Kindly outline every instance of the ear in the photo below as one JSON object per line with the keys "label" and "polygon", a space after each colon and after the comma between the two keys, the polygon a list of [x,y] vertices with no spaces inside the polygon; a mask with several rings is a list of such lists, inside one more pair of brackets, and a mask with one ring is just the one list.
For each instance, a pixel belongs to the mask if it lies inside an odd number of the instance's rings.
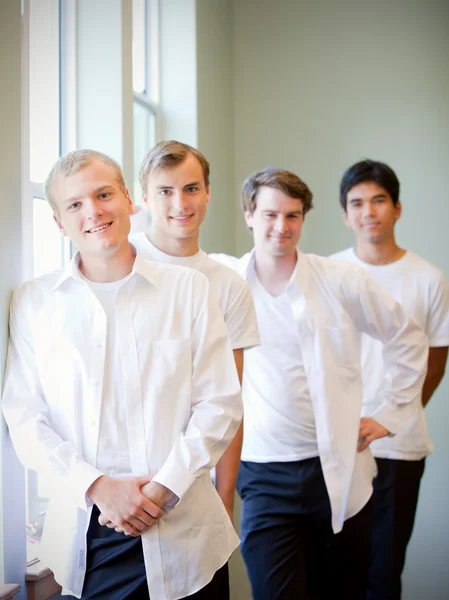
{"label": "ear", "polygon": [[128,206],[128,211],[129,215],[132,215],[134,212],[135,208],[134,203],[133,203],[128,189],[125,190],[125,195],[127,200]]}
{"label": "ear", "polygon": [[210,186],[209,184],[206,188],[207,197],[207,201],[205,202],[209,203],[210,202],[211,190]]}
{"label": "ear", "polygon": [[244,214],[245,219],[247,227],[250,229],[252,229],[253,225],[253,214],[249,211],[245,211]]}
{"label": "ear", "polygon": [[150,209],[150,205],[148,197],[148,193],[146,192],[142,192],[142,200],[147,210],[151,212]]}
{"label": "ear", "polygon": [[54,214],[53,213],[53,218],[58,228],[62,234],[66,237],[68,236],[68,234],[65,229],[58,215]]}
{"label": "ear", "polygon": [[343,219],[345,223],[345,224],[349,229],[350,227],[349,221],[348,219],[348,215],[345,209],[343,209],[342,212]]}
{"label": "ear", "polygon": [[394,208],[395,216],[395,223],[401,217],[402,211],[402,205],[400,201],[398,199],[398,201]]}

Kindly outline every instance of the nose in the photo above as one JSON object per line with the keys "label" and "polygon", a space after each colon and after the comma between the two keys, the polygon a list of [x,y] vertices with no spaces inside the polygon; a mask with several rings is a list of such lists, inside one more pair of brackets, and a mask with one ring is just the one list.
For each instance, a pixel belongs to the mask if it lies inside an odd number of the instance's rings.
{"label": "nose", "polygon": [[279,215],[276,220],[276,228],[275,226],[276,231],[282,234],[286,233],[288,228],[288,222],[286,217],[282,215]]}
{"label": "nose", "polygon": [[365,202],[363,205],[363,216],[366,217],[372,217],[375,213],[375,208],[372,202]]}
{"label": "nose", "polygon": [[180,192],[173,194],[173,206],[180,212],[182,212],[187,208],[188,204],[184,194],[181,190]]}
{"label": "nose", "polygon": [[103,209],[101,203],[96,199],[88,199],[83,202],[85,210],[86,217],[90,219],[95,219],[99,217],[103,214]]}

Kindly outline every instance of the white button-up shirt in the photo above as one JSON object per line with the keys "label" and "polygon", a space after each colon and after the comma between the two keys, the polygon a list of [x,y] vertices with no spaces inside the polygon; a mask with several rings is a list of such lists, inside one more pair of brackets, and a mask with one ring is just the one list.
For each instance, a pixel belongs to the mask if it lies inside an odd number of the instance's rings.
{"label": "white button-up shirt", "polygon": [[[130,461],[133,475],[151,474],[180,498],[178,505],[142,536],[142,540],[150,597],[159,600],[175,600],[192,594],[206,585],[238,545],[238,537],[208,474],[234,436],[242,417],[241,395],[230,343],[220,311],[209,295],[207,277],[190,269],[146,261],[137,254],[131,277],[121,286],[116,299],[117,334],[123,371]],[[81,596],[86,566],[86,535],[92,510],[86,492],[92,482],[102,474],[96,467],[103,384],[109,375],[105,370],[107,321],[104,309],[80,274],[76,256],[68,267],[26,283],[13,294],[10,319],[11,334],[3,397],[3,409],[18,456],[28,468],[48,473],[54,481],[42,537],[43,557],[66,593]]]}
{"label": "white button-up shirt", "polygon": [[[422,388],[427,365],[427,353],[424,330],[405,315],[399,304],[361,269],[354,265],[298,252],[298,261],[286,290],[291,303],[315,418],[318,449],[332,511],[332,524],[335,534],[342,529],[344,521],[359,512],[372,495],[372,481],[375,474],[375,462],[369,449],[357,454],[357,446],[363,395],[360,359],[360,345],[362,332],[382,341],[385,369],[383,373],[382,397],[375,413],[370,415],[394,434],[400,430],[402,409],[410,400],[410,389],[418,391]],[[257,421],[263,411],[263,402],[250,382],[258,380],[257,361],[248,360],[245,355],[243,386],[243,400],[247,422]],[[210,255],[231,266],[247,278],[255,257],[251,253],[239,259],[223,255]],[[256,460],[257,448],[247,448],[244,441],[244,452]],[[259,350],[255,348],[244,352],[247,356]]]}

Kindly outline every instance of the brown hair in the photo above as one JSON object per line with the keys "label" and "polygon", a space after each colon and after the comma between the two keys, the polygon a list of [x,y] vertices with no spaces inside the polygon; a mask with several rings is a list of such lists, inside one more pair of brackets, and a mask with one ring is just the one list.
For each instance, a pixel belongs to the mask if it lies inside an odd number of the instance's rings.
{"label": "brown hair", "polygon": [[210,166],[207,160],[201,152],[189,145],[173,140],[168,141],[163,141],[159,143],[147,154],[142,163],[139,173],[139,179],[142,192],[146,194],[147,188],[147,177],[156,169],[169,169],[182,163],[186,158],[188,154],[192,154],[199,162],[202,167],[205,185],[209,187]]}
{"label": "brown hair", "polygon": [[52,188],[55,177],[59,174],[67,176],[78,172],[89,165],[96,160],[97,160],[112,168],[121,190],[125,193],[127,191],[122,170],[119,164],[107,155],[97,151],[86,149],[79,149],[68,153],[60,158],[54,165],[47,176],[44,186],[45,196],[55,214],[59,212],[55,199],[52,193]]}
{"label": "brown hair", "polygon": [[244,182],[241,194],[241,203],[244,211],[253,214],[257,205],[257,194],[260,187],[265,186],[277,189],[281,191],[290,197],[300,199],[303,203],[303,215],[313,208],[313,194],[305,183],[296,175],[292,172],[275,168],[267,168],[262,171],[250,175]]}

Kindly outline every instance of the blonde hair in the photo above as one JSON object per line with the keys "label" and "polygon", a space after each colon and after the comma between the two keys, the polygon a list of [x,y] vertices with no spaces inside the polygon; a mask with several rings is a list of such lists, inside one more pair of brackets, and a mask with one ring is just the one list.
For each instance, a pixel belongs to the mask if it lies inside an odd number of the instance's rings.
{"label": "blonde hair", "polygon": [[60,174],[66,177],[70,175],[78,172],[92,163],[97,160],[110,167],[113,171],[121,190],[126,194],[126,186],[122,170],[119,164],[113,159],[102,152],[86,149],[80,149],[68,153],[62,157],[54,164],[47,177],[44,186],[44,193],[54,213],[58,214],[58,207],[52,192],[52,187],[56,176]]}
{"label": "blonde hair", "polygon": [[146,194],[148,176],[156,169],[169,169],[182,163],[186,158],[188,154],[193,155],[199,162],[202,168],[206,187],[210,186],[209,185],[210,167],[209,163],[205,157],[201,152],[189,145],[173,140],[168,141],[163,141],[159,143],[147,154],[142,163],[139,173],[139,179],[142,192]]}

